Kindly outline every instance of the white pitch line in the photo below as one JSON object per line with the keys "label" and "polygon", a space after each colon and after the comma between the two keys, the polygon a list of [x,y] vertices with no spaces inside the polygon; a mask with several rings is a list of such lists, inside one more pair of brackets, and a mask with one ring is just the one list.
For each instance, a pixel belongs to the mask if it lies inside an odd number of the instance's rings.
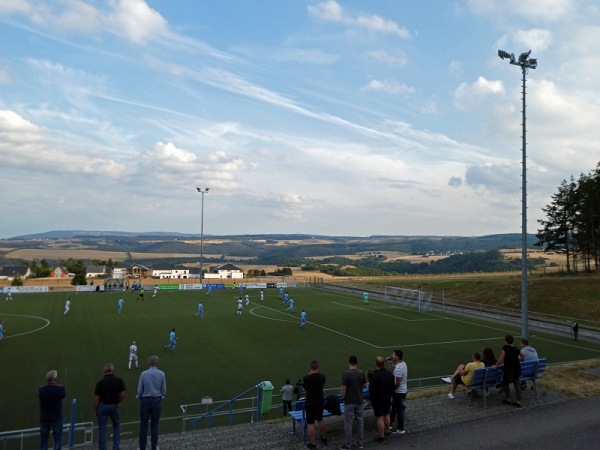
{"label": "white pitch line", "polygon": [[39,328],[29,331],[21,333],[8,335],[4,335],[3,339],[7,339],[20,336],[25,335],[39,331],[45,328],[50,324],[49,320],[42,317],[36,316],[27,315],[15,314],[2,314],[2,316],[6,316],[25,317],[37,319],[47,322],[44,325]]}
{"label": "white pitch line", "polygon": [[393,315],[372,310],[373,309],[351,305],[349,305],[344,303],[332,302],[332,304],[343,306],[349,308],[357,309],[374,314],[377,314],[403,321],[410,322],[434,321],[448,320],[448,318],[435,316],[433,318],[419,319],[407,319]]}

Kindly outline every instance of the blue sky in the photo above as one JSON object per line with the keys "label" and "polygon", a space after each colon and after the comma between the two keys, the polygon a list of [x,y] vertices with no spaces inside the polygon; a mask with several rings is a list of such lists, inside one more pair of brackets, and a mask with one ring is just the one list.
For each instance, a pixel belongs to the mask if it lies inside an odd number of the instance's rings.
{"label": "blue sky", "polygon": [[521,231],[521,69],[497,57],[498,48],[519,54],[530,49],[539,66],[527,76],[529,232],[535,232],[544,207],[563,179],[593,170],[599,161],[600,85],[600,6],[596,0],[381,0],[376,2],[331,0],[177,0],[3,0],[0,4],[0,182],[3,194],[0,238],[57,229],[200,232],[201,198],[195,186],[211,188],[205,199],[204,230],[205,234],[296,233],[339,235],[480,235]]}

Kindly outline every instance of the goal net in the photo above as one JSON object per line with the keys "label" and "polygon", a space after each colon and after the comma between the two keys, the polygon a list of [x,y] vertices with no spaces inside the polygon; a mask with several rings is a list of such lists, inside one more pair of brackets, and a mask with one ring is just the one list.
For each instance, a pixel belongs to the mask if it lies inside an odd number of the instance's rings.
{"label": "goal net", "polygon": [[428,292],[389,286],[385,286],[384,302],[392,304],[399,304],[405,306],[415,307],[420,312],[432,311],[431,303],[433,292]]}

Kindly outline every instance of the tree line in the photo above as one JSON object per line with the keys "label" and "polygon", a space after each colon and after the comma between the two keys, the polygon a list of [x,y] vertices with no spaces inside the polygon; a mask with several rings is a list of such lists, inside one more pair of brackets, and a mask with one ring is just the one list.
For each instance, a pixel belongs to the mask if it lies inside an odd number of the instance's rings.
{"label": "tree line", "polygon": [[597,270],[599,262],[600,216],[600,162],[595,169],[587,174],[581,174],[577,180],[572,175],[569,180],[562,181],[556,193],[552,195],[552,201],[543,210],[546,215],[545,219],[538,220],[541,226],[537,234],[538,241],[536,245],[544,247],[546,250],[562,252],[566,253],[566,271],[570,272],[578,270],[578,263],[582,263],[585,271]]}

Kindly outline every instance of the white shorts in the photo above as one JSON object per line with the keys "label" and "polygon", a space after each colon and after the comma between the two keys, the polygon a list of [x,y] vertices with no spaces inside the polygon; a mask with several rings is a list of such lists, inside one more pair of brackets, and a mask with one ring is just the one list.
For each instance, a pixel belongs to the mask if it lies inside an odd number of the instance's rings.
{"label": "white shorts", "polygon": [[138,359],[138,358],[137,354],[130,354],[129,361],[137,361]]}

